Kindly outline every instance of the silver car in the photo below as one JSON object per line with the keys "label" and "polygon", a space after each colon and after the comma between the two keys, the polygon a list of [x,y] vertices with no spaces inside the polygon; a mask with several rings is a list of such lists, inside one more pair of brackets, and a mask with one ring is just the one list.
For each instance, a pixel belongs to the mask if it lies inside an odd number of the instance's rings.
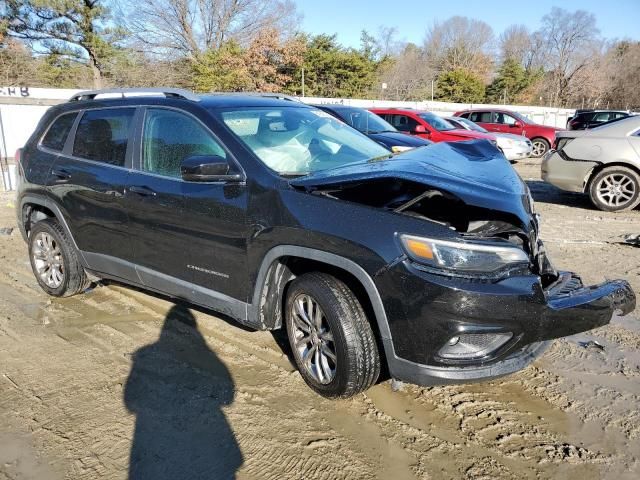
{"label": "silver car", "polygon": [[515,161],[530,157],[533,147],[531,141],[526,137],[519,135],[506,133],[490,132],[474,122],[468,119],[461,117],[447,117],[446,120],[458,127],[463,129],[485,133],[489,133],[496,137],[497,146],[509,161]]}
{"label": "silver car", "polygon": [[617,211],[633,209],[640,203],[640,115],[612,121],[590,130],[570,131],[558,131],[553,149],[545,155],[541,167],[543,180],[563,190],[587,193],[596,208],[607,211]]}

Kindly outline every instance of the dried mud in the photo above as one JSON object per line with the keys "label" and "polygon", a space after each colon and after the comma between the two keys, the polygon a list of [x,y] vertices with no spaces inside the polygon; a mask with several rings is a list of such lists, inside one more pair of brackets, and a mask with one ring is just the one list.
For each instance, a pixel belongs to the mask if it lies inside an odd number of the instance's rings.
{"label": "dried mud", "polygon": [[[281,335],[249,331],[209,312],[177,306],[167,299],[117,285],[103,285],[77,297],[51,300],[38,288],[27,261],[26,248],[16,228],[12,234],[0,236],[0,479],[120,479],[125,478],[184,479],[260,479],[427,478],[546,479],[638,478],[640,474],[640,326],[638,311],[595,331],[556,341],[543,357],[521,372],[493,382],[428,388],[406,385],[394,393],[387,381],[350,400],[327,401],[310,392],[288,360]],[[580,272],[586,281],[598,282],[608,278],[626,278],[640,292],[640,248],[618,244],[621,235],[640,232],[640,211],[613,214],[595,211],[582,196],[562,193],[539,182],[539,164],[528,161],[515,166],[531,186],[542,221],[542,233],[556,267]],[[11,196],[0,193],[0,227],[16,227]],[[605,350],[594,346],[588,341],[597,341]]]}

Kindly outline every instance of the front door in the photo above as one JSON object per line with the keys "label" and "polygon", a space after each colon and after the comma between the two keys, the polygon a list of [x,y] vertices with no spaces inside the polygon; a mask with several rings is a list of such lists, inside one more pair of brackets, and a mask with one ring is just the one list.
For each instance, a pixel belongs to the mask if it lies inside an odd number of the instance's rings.
{"label": "front door", "polygon": [[179,110],[149,106],[145,111],[141,130],[139,164],[133,174],[127,193],[131,229],[135,239],[132,250],[143,282],[153,288],[179,295],[189,288],[193,296],[188,299],[206,303],[195,298],[202,292],[216,292],[217,297],[247,301],[247,248],[248,230],[246,220],[247,192],[244,184],[187,182],[181,179],[180,167],[184,159],[196,155],[216,155],[231,161],[230,155],[207,126],[197,117]]}

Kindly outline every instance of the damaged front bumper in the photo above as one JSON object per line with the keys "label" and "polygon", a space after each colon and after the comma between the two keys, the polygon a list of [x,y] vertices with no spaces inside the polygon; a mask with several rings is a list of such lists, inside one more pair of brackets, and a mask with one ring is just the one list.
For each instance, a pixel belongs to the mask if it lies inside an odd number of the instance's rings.
{"label": "damaged front bumper", "polygon": [[[635,295],[627,281],[620,280],[610,281],[594,286],[584,286],[577,275],[562,271],[555,282],[543,289],[539,277],[532,275],[513,277],[494,283],[476,282],[435,275],[422,271],[408,260],[390,269],[384,277],[378,279],[386,291],[393,282],[400,287],[395,292],[383,299],[389,318],[393,357],[389,362],[391,377],[417,384],[429,385],[478,381],[510,374],[525,367],[544,352],[551,340],[585,331],[608,324],[615,313],[625,315],[634,310],[636,303]],[[484,342],[475,350],[482,356],[464,355],[465,351],[472,351],[472,342]]]}

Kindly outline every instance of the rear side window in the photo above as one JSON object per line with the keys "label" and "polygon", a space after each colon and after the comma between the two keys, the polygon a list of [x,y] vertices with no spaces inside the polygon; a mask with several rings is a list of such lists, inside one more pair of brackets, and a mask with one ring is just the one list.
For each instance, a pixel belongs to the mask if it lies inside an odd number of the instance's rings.
{"label": "rear side window", "polygon": [[492,119],[492,112],[473,112],[469,117],[471,121],[478,123],[495,123]]}
{"label": "rear side window", "polygon": [[86,111],[79,122],[74,142],[73,155],[80,158],[101,162],[121,167],[125,165],[126,150],[134,115],[135,108],[117,108],[115,109],[99,109]]}
{"label": "rear side window", "polygon": [[[146,113],[144,123],[142,158],[142,170],[160,175],[178,178],[181,177],[180,167],[184,159],[191,156],[204,155],[216,155],[226,159],[226,153],[210,132],[199,121],[188,115],[173,110],[149,108]],[[252,125],[247,126],[251,129]]]}
{"label": "rear side window", "polygon": [[69,133],[77,116],[77,112],[74,112],[58,116],[50,127],[42,140],[41,145],[47,148],[57,151],[62,151]]}

